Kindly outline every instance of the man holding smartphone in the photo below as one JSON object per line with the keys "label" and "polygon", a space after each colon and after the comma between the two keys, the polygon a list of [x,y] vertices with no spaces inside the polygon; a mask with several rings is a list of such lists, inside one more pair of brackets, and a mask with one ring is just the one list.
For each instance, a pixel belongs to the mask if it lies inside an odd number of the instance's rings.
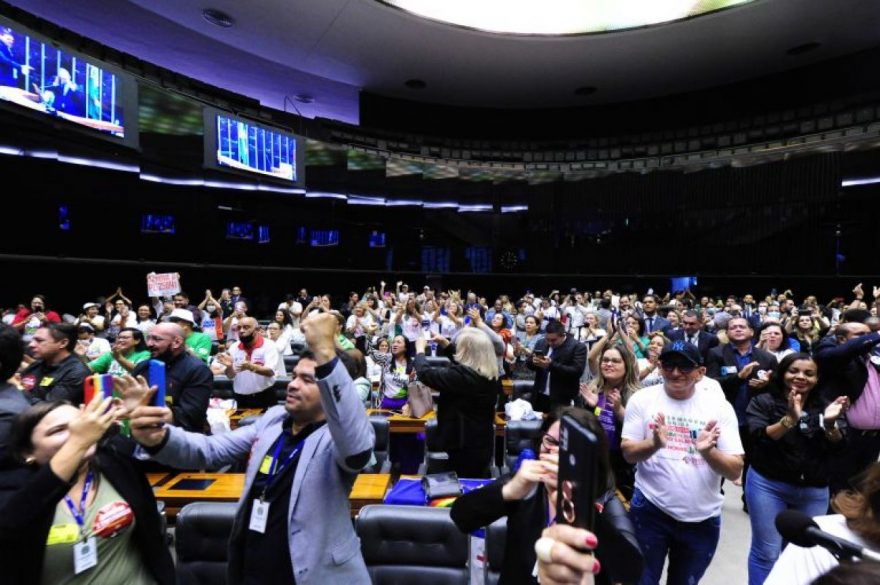
{"label": "man holding smartphone", "polygon": [[625,460],[637,465],[634,493],[631,502],[630,514],[645,558],[645,569],[638,585],[658,585],[665,561],[669,555],[668,585],[696,585],[712,560],[719,539],[722,502],[721,477],[732,481],[738,479],[743,467],[743,451],[733,407],[720,394],[697,389],[696,384],[705,373],[699,349],[680,339],[661,352],[660,361],[665,383],[642,389],[631,397],[626,410],[621,446]]}
{"label": "man holding smartphone", "polygon": [[586,346],[565,333],[565,327],[560,321],[552,320],[547,325],[544,338],[536,342],[531,360],[527,364],[528,368],[536,372],[533,394],[533,406],[536,411],[547,412],[558,406],[570,406],[579,391],[580,378],[586,366]]}

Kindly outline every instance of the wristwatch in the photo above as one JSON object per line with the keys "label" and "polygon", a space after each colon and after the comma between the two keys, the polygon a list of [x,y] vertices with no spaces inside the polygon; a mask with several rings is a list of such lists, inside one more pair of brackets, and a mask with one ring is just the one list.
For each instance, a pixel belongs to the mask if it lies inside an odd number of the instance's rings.
{"label": "wristwatch", "polygon": [[791,429],[795,426],[795,422],[793,421],[789,415],[785,415],[780,419],[779,423],[784,427],[787,429]]}

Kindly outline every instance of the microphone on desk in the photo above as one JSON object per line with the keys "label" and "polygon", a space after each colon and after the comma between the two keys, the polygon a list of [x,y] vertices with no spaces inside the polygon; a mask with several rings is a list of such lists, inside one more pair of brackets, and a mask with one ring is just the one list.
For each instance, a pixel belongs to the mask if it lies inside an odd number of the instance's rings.
{"label": "microphone on desk", "polygon": [[818,545],[826,549],[838,560],[858,559],[880,561],[880,553],[871,550],[822,530],[812,518],[802,512],[794,510],[786,510],[777,515],[775,523],[776,528],[785,540],[798,546],[809,548]]}

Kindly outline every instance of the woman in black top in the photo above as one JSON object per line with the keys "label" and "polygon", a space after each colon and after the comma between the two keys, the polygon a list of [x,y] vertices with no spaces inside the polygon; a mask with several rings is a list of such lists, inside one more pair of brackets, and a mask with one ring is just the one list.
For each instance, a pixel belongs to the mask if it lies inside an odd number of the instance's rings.
{"label": "woman in black top", "polygon": [[498,481],[459,497],[452,506],[451,518],[463,532],[471,532],[506,516],[507,524],[504,558],[499,585],[534,585],[539,582],[533,574],[536,566],[535,542],[540,538],[545,527],[553,523],[555,518],[557,480],[556,475],[559,446],[559,419],[564,415],[571,415],[599,438],[599,470],[597,476],[597,493],[603,494],[596,502],[600,513],[596,515],[595,532],[598,542],[595,554],[601,568],[594,582],[599,585],[614,583],[637,583],[642,571],[643,561],[631,523],[621,502],[615,497],[608,460],[607,441],[602,427],[594,416],[582,408],[564,407],[546,416],[542,429],[542,437],[539,448],[541,460],[524,460],[515,475]]}
{"label": "woman in black top", "polygon": [[462,478],[480,478],[488,476],[489,465],[493,456],[495,431],[494,426],[495,404],[498,393],[499,370],[493,343],[486,333],[473,327],[467,327],[458,334],[454,342],[455,352],[451,366],[433,367],[428,365],[425,356],[426,341],[423,335],[416,339],[415,371],[419,381],[439,393],[436,406],[439,439],[443,450],[448,453],[451,468]]}
{"label": "woman in black top", "polygon": [[[99,396],[81,410],[65,402],[44,402],[33,406],[18,416],[13,426],[8,452],[0,464],[0,563],[3,583],[29,585],[64,582],[75,574],[88,573],[89,582],[139,585],[148,583],[171,584],[175,582],[174,566],[160,527],[160,519],[153,494],[145,475],[137,469],[131,456],[135,444],[119,435],[104,437],[119,413],[109,400]],[[85,551],[98,552],[93,562],[82,563],[77,572],[75,556],[79,550],[81,559],[89,558]]]}
{"label": "woman in black top", "polygon": [[782,538],[773,525],[777,514],[787,509],[795,509],[812,516],[825,515],[829,502],[829,461],[842,447],[843,436],[837,425],[837,421],[849,401],[843,395],[827,405],[823,404],[818,393],[813,391],[818,379],[818,366],[807,353],[794,353],[783,358],[773,375],[771,391],[754,396],[747,409],[746,418],[752,443],[751,468],[747,475],[745,491],[752,529],[752,542],[749,558],[749,585],[762,585],[782,550]]}

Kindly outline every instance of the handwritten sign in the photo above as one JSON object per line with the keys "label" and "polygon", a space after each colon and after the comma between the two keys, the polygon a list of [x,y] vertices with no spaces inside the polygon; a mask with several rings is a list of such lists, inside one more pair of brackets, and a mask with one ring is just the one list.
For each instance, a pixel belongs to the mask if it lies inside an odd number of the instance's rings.
{"label": "handwritten sign", "polygon": [[152,273],[147,275],[148,296],[153,297],[170,296],[181,291],[179,280],[179,275],[176,273],[166,273],[160,274]]}

